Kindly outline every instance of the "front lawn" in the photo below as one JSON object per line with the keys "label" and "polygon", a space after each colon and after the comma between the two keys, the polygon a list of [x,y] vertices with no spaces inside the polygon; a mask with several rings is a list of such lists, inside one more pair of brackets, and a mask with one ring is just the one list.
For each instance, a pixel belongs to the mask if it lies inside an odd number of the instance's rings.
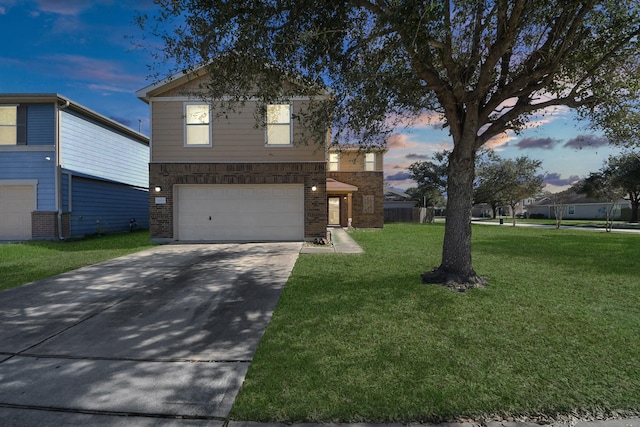
{"label": "front lawn", "polygon": [[142,250],[154,246],[150,243],[148,231],[139,231],[131,233],[110,234],[100,237],[91,237],[66,241],[30,241],[13,244],[0,244],[0,290],[6,289],[58,274],[84,266]]}
{"label": "front lawn", "polygon": [[474,265],[478,273],[489,278],[489,288],[461,293],[420,283],[420,273],[439,265],[444,226],[440,224],[391,224],[379,231],[358,231],[351,234],[367,252],[361,255],[301,254],[249,370],[231,414],[233,419],[260,421],[384,422],[439,421],[450,419],[529,415],[637,413],[640,408],[640,277],[637,267],[640,235],[593,233],[567,230],[474,226]]}

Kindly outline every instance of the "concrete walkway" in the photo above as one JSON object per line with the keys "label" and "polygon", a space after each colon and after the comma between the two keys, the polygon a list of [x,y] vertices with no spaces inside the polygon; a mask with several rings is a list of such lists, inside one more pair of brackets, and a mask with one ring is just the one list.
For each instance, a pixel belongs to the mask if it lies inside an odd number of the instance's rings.
{"label": "concrete walkway", "polygon": [[329,227],[327,230],[328,236],[330,233],[331,239],[331,245],[323,246],[310,246],[304,245],[299,253],[332,253],[355,254],[365,253],[364,251],[349,235],[343,227]]}

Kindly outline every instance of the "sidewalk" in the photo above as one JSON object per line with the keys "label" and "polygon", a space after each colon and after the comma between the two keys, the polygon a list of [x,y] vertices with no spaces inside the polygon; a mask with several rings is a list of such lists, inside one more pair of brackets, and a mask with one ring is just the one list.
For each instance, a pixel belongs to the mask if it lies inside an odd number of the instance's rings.
{"label": "sidewalk", "polygon": [[342,227],[330,227],[327,229],[328,233],[331,237],[331,245],[323,246],[308,246],[304,245],[299,253],[336,253],[357,254],[364,253],[364,251],[349,235]]}
{"label": "sidewalk", "polygon": [[438,424],[422,423],[391,423],[387,424],[367,423],[338,424],[332,423],[325,424],[317,423],[296,423],[292,424],[278,423],[265,423],[241,421],[229,421],[226,427],[537,427],[544,426],[565,427],[636,427],[640,426],[640,418],[629,418],[627,419],[584,421],[576,420],[551,424],[541,424],[529,422],[506,422],[490,421],[485,423],[475,422],[447,422]]}
{"label": "sidewalk", "polygon": [[[490,225],[508,227],[512,227],[513,225],[510,218],[508,219],[505,218],[503,225],[497,222],[477,219],[472,218],[471,223],[478,225]],[[597,227],[591,227],[567,225],[561,225],[559,229],[574,230],[579,230],[597,232],[606,232],[605,228]],[[556,229],[555,225],[526,223],[516,222],[516,227],[526,227],[537,228]],[[640,225],[638,229],[628,228],[614,228],[609,232],[618,233],[632,233],[640,234]]]}

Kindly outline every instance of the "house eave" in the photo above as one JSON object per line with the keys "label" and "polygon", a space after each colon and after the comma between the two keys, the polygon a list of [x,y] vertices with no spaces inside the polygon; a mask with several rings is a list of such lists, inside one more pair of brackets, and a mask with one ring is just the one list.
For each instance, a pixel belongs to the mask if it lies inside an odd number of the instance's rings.
{"label": "house eave", "polygon": [[118,122],[92,110],[66,97],[56,93],[16,93],[12,94],[0,94],[0,104],[9,104],[32,103],[38,104],[47,103],[55,103],[60,106],[64,106],[89,118],[112,129],[132,137],[145,145],[149,145],[149,138],[145,135],[130,128]]}

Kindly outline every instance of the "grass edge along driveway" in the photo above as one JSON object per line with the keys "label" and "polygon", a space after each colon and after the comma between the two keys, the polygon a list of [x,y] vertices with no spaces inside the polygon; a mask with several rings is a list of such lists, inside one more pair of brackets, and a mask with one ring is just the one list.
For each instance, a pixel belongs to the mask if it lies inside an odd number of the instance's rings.
{"label": "grass edge along driveway", "polygon": [[81,239],[73,239],[65,241],[29,241],[18,243],[0,244],[0,291],[75,269],[146,249],[156,246],[150,242],[148,231],[138,231],[131,233],[108,234],[104,236],[94,236]]}
{"label": "grass edge along driveway", "polygon": [[237,420],[296,422],[435,422],[464,418],[484,419],[511,416],[555,416],[559,414],[637,414],[640,407],[640,282],[636,265],[640,236],[547,229],[478,226],[473,229],[474,268],[489,279],[489,288],[459,294],[439,286],[420,285],[420,273],[439,264],[444,227],[437,224],[390,224],[377,231],[360,230],[351,234],[367,252],[361,255],[301,254],[251,365],[244,384],[230,415]]}

